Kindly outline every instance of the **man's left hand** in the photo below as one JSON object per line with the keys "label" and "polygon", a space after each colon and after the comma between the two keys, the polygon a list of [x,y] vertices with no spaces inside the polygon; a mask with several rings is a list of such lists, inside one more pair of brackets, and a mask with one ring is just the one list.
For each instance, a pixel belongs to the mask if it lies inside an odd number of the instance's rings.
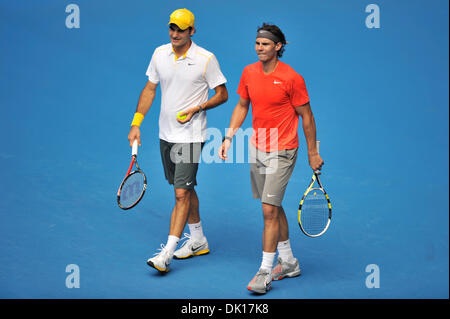
{"label": "man's left hand", "polygon": [[[179,116],[177,116],[177,121],[182,124],[189,122],[194,115],[199,111],[199,106],[195,106],[197,107],[192,107],[183,111],[179,113]],[[182,119],[179,118],[184,116],[185,114],[186,118]]]}

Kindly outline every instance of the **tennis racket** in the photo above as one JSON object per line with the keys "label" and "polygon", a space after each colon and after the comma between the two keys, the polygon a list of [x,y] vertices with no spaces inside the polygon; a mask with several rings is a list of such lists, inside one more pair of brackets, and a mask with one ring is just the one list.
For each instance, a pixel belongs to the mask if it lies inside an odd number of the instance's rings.
{"label": "tennis racket", "polygon": [[[322,185],[319,176],[321,174],[319,170],[315,170],[312,176],[312,179],[300,202],[298,212],[298,220],[300,228],[304,234],[310,237],[318,237],[324,234],[329,227],[331,220],[332,212],[330,199]],[[320,141],[316,141],[317,149],[319,152],[319,145]]]}
{"label": "tennis racket", "polygon": [[[144,195],[145,191],[147,187],[147,179],[143,171],[139,167],[137,160],[137,154],[138,144],[136,139],[132,146],[132,159],[129,168],[125,177],[120,185],[117,195],[117,202],[120,208],[126,210],[131,208],[137,205]],[[133,165],[136,165],[136,170],[132,171]]]}

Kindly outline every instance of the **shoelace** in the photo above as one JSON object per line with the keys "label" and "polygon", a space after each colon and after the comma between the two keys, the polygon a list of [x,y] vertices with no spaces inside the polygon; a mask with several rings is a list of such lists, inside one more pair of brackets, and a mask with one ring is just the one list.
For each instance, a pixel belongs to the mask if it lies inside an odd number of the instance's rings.
{"label": "shoelace", "polygon": [[263,276],[264,277],[269,275],[271,274],[267,272],[263,272],[259,271],[258,272],[255,277]]}
{"label": "shoelace", "polygon": [[264,280],[264,284],[266,285],[270,285],[271,281],[271,278],[268,279],[268,277],[271,277],[269,273],[262,272],[258,272],[255,277],[255,281],[257,281],[257,277],[263,277],[262,280]]}
{"label": "shoelace", "polygon": [[184,246],[185,246],[188,241],[189,243],[190,238],[191,240],[191,235],[187,233],[184,233],[184,237],[179,241],[181,241],[185,240],[180,247],[180,249]]}
{"label": "shoelace", "polygon": [[161,254],[165,247],[165,245],[161,243],[160,247],[162,247],[157,249],[159,251],[157,252],[152,255],[157,255]]}

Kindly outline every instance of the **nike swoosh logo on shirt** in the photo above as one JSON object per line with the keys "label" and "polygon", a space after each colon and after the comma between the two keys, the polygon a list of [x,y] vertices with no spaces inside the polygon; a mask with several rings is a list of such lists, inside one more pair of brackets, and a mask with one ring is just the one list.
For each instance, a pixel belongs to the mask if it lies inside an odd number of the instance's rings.
{"label": "nike swoosh logo on shirt", "polygon": [[273,195],[267,194],[267,197],[275,197],[277,195]]}
{"label": "nike swoosh logo on shirt", "polygon": [[281,84],[283,83],[275,80],[274,81],[273,83],[276,84]]}

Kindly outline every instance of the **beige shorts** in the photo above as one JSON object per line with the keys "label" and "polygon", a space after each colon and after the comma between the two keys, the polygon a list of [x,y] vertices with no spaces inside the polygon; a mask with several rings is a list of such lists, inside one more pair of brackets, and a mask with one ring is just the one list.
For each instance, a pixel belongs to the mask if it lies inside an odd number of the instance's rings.
{"label": "beige shorts", "polygon": [[250,172],[253,197],[261,199],[261,202],[277,206],[281,206],[284,195],[287,185],[295,166],[298,148],[286,150],[282,150],[273,152],[264,152],[256,149],[254,145],[250,143],[250,161],[251,159]]}

